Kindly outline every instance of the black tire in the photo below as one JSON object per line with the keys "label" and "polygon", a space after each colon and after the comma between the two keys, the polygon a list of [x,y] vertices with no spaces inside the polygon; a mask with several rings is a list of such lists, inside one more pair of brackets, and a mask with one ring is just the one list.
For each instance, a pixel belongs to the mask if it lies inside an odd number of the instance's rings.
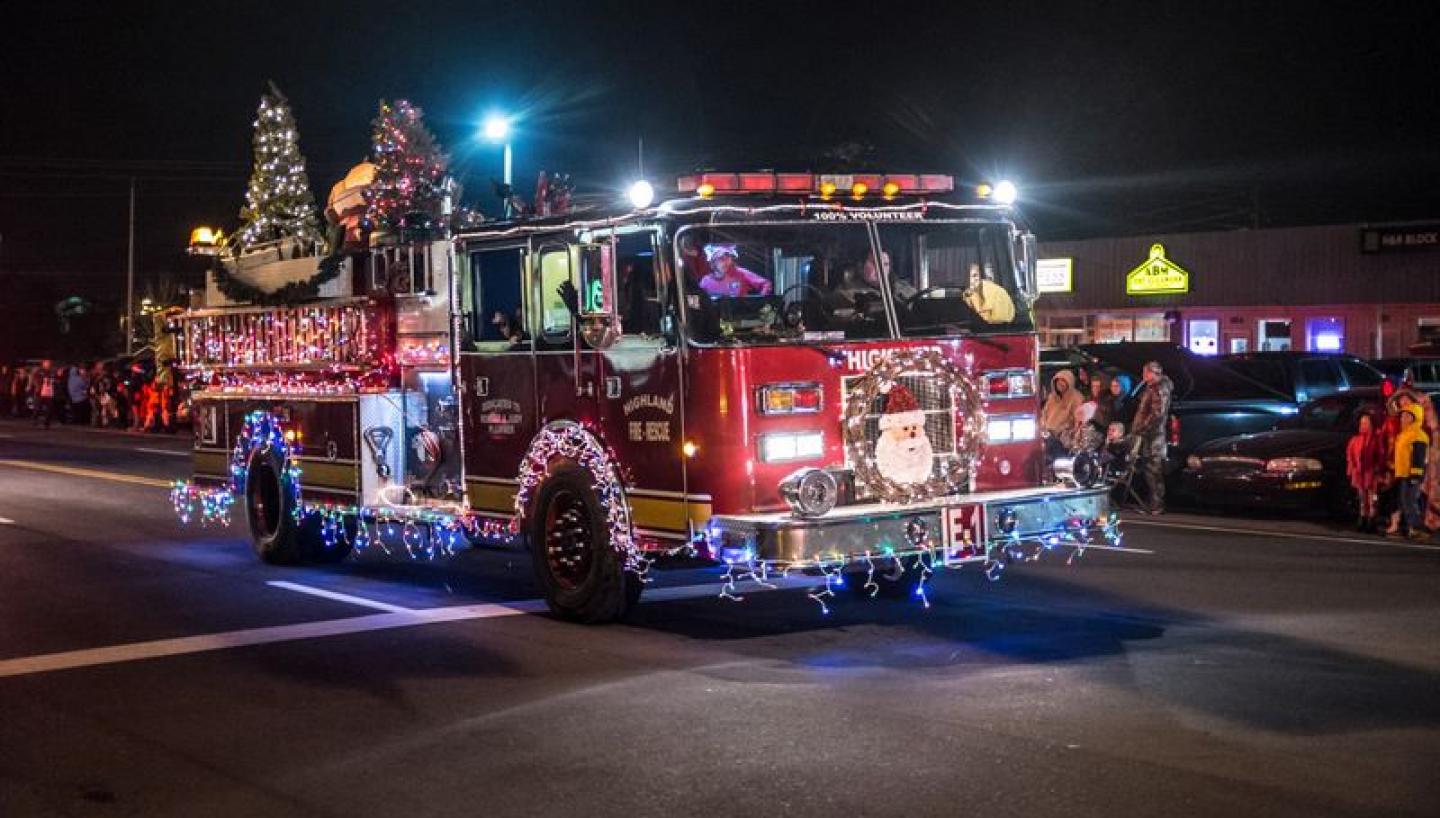
{"label": "black tire", "polygon": [[556,467],[542,483],[531,511],[527,533],[537,581],[549,607],[555,615],[568,621],[590,624],[609,623],[623,618],[638,600],[642,584],[634,573],[625,570],[623,556],[612,546],[606,517],[587,471],[572,463]]}
{"label": "black tire", "polygon": [[[256,447],[249,456],[246,469],[244,500],[254,550],[262,561],[272,564],[291,565],[300,563],[307,555],[305,546],[311,532],[302,532],[302,521],[296,519],[295,492],[291,476],[274,449]],[[304,521],[311,528],[318,529],[318,521],[312,518]]]}

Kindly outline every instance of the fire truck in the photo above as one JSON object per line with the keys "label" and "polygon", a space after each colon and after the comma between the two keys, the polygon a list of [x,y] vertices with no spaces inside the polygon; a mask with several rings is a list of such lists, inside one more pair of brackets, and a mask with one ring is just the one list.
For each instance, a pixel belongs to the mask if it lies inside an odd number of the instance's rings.
{"label": "fire truck", "polygon": [[892,576],[972,563],[991,571],[1051,548],[1114,545],[1120,536],[1105,487],[1055,478],[1045,463],[1037,427],[1036,244],[1001,185],[959,189],[948,175],[766,172],[690,174],[662,199],[493,222],[453,235],[376,245],[348,271],[355,280],[324,298],[282,307],[205,304],[178,318],[178,355],[194,389],[194,476],[173,495],[181,516],[221,517],[234,505],[244,514],[259,558],[278,563],[334,559],[371,544],[427,555],[506,536],[526,547],[550,609],[575,622],[611,622],[637,602],[650,567],[678,554],[726,565],[726,585],[799,573],[839,581],[850,570]]}

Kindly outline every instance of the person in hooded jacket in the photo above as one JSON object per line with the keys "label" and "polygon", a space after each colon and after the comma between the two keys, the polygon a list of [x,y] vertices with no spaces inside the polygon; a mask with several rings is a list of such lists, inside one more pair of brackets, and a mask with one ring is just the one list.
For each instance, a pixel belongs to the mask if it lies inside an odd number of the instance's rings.
{"label": "person in hooded jacket", "polygon": [[1424,526],[1421,492],[1430,441],[1424,429],[1424,410],[1419,404],[1411,403],[1404,408],[1400,414],[1401,429],[1395,441],[1393,456],[1393,476],[1397,483],[1399,506],[1409,537],[1416,539],[1428,538],[1430,533]]}
{"label": "person in hooded jacket", "polygon": [[1149,494],[1149,507],[1141,511],[1150,514],[1164,514],[1165,487],[1164,466],[1167,454],[1167,430],[1174,384],[1164,373],[1159,361],[1150,361],[1143,367],[1144,386],[1139,393],[1137,406],[1131,429],[1131,435],[1139,443],[1137,471],[1144,478]]}
{"label": "person in hooded jacket", "polygon": [[1076,379],[1074,373],[1067,369],[1062,369],[1052,378],[1050,392],[1041,409],[1040,426],[1042,433],[1056,438],[1073,424],[1075,408],[1083,402],[1083,398],[1076,388]]}

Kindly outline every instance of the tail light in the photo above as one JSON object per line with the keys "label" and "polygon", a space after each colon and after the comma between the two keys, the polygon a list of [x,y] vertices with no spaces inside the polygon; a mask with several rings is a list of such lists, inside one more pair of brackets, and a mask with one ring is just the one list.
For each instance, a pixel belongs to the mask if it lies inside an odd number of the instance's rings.
{"label": "tail light", "polygon": [[1034,396],[1034,372],[1028,370],[1002,370],[985,372],[982,377],[986,399],[1002,399]]}
{"label": "tail light", "polygon": [[789,384],[771,384],[760,387],[757,393],[757,411],[764,415],[811,414],[819,412],[822,406],[822,389],[818,383],[791,383]]}
{"label": "tail light", "polygon": [[1181,422],[1178,416],[1172,415],[1169,419],[1167,426],[1167,441],[1169,446],[1178,446],[1180,442],[1181,430]]}

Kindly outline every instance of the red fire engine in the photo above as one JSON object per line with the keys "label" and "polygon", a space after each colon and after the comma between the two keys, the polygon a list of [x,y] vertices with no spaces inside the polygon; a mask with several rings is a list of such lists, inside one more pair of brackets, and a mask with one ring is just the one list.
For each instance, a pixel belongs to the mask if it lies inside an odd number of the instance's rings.
{"label": "red fire engine", "polygon": [[992,569],[1045,548],[1119,539],[1106,490],[1048,479],[1037,428],[1037,343],[1030,306],[1036,296],[1034,239],[990,187],[961,191],[947,175],[703,173],[679,179],[678,193],[655,204],[498,221],[446,239],[377,246],[356,271],[351,294],[278,309],[232,306],[191,310],[179,321],[180,356],[195,390],[194,482],[177,486],[174,502],[184,516],[220,517],[233,501],[243,508],[259,556],[274,563],[338,557],[374,542],[426,553],[513,532],[525,543],[550,606],[560,616],[589,623],[617,619],[636,601],[651,562],[680,552],[728,564],[727,583],[801,571],[835,579],[843,569],[922,570],[975,562]]}

